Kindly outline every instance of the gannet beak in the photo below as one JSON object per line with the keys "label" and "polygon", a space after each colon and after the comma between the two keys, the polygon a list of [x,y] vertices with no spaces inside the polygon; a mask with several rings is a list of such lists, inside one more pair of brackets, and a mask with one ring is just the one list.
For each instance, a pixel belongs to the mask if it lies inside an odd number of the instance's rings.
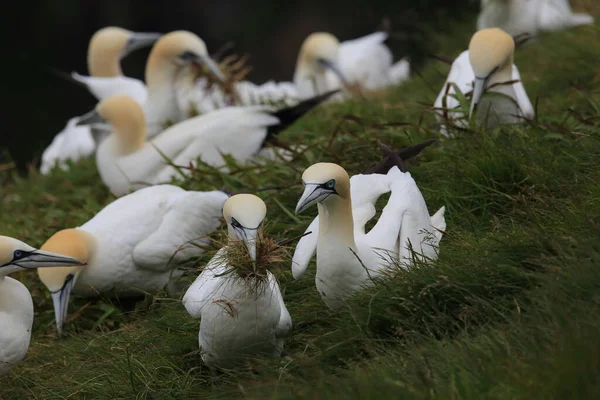
{"label": "gannet beak", "polygon": [[30,252],[22,252],[23,256],[12,261],[11,264],[16,265],[22,268],[33,269],[43,267],[74,266],[82,266],[87,264],[74,258],[40,250],[35,250]]}
{"label": "gannet beak", "polygon": [[68,307],[70,295],[74,282],[74,276],[71,274],[69,274],[66,279],[64,284],[62,288],[57,291],[51,293],[55,314],[55,318],[58,335],[61,336],[63,326],[68,314]]}
{"label": "gannet beak", "polygon": [[326,59],[318,59],[318,63],[320,64],[324,67],[331,70],[331,71],[337,75],[339,79],[343,82],[343,84],[347,86],[349,85],[349,81],[339,67],[337,63],[331,61]]}
{"label": "gannet beak", "polygon": [[135,32],[129,39],[126,44],[123,52],[122,57],[124,57],[136,50],[142,48],[147,47],[155,43],[162,35],[161,33],[139,33]]}
{"label": "gannet beak", "polygon": [[248,250],[249,255],[252,261],[256,261],[257,255],[257,246],[258,228],[253,229],[245,228],[234,228],[235,233],[240,240],[244,242]]}
{"label": "gannet beak", "polygon": [[78,116],[78,121],[75,126],[89,125],[102,124],[107,124],[108,122],[102,117],[100,115],[96,110],[93,110],[89,112],[79,117]]}
{"label": "gannet beak", "polygon": [[487,87],[488,78],[480,78],[476,77],[474,81],[474,85],[472,94],[472,98],[469,113],[469,118],[471,120],[475,105],[479,102],[484,92],[486,85]]}
{"label": "gannet beak", "polygon": [[328,197],[335,192],[324,188],[319,184],[306,184],[303,194],[297,204],[295,212],[299,214],[313,205],[318,203],[324,200]]}
{"label": "gannet beak", "polygon": [[221,71],[216,63],[207,55],[196,55],[194,61],[197,64],[205,66],[209,69],[211,73],[223,83],[226,81],[225,77]]}

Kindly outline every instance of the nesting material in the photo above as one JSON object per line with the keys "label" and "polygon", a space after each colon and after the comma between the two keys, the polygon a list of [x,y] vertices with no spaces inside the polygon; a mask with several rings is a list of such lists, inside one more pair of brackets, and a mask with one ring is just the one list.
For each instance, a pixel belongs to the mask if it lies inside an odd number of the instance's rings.
{"label": "nesting material", "polygon": [[231,274],[235,274],[236,278],[244,280],[250,289],[255,292],[258,292],[264,288],[264,284],[268,281],[268,271],[277,277],[284,263],[289,266],[290,259],[289,248],[286,244],[290,241],[279,242],[261,231],[257,237],[256,250],[256,262],[252,261],[249,255],[246,245],[241,241],[235,241],[223,246],[226,250],[222,254],[217,256],[223,259],[215,265],[224,264],[231,267],[221,275]]}

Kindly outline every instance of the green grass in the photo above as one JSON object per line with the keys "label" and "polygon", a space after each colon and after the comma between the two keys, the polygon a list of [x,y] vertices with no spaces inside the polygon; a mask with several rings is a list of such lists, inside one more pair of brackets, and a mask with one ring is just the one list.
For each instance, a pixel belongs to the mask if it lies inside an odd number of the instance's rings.
{"label": "green grass", "polygon": [[[492,133],[468,132],[457,139],[440,141],[408,164],[432,212],[445,204],[448,229],[442,240],[439,262],[434,266],[418,266],[355,296],[343,311],[329,312],[314,289],[314,263],[300,281],[294,281],[289,270],[280,278],[284,296],[295,326],[281,360],[255,359],[247,367],[231,371],[212,371],[202,365],[197,350],[198,322],[188,316],[179,300],[160,293],[143,304],[130,305],[101,300],[74,299],[69,312],[77,317],[67,326],[65,338],[55,339],[52,302],[33,273],[18,276],[30,288],[37,309],[32,341],[26,360],[0,381],[0,398],[20,399],[105,398],[308,398],[313,399],[448,398],[600,398],[600,273],[597,266],[600,255],[600,79],[598,25],[545,36],[517,50],[516,61],[532,101],[537,103],[537,121],[521,128],[506,128]],[[434,60],[411,81],[373,102],[356,101],[320,108],[289,129],[281,138],[285,144],[305,143],[310,147],[291,164],[271,164],[258,168],[233,167],[228,175],[201,166],[183,187],[200,190],[223,188],[231,192],[252,191],[267,202],[270,234],[283,239],[300,235],[315,214],[296,216],[292,212],[301,193],[300,173],[316,161],[335,161],[352,174],[365,171],[378,160],[377,139],[396,147],[437,136],[431,110],[421,104],[432,104],[450,68]],[[1,232],[38,246],[56,230],[81,224],[112,200],[89,159],[70,171],[45,177],[35,174],[26,180],[4,172],[0,216]],[[438,34],[438,52],[453,58],[467,45],[472,26],[460,26],[452,37]]]}

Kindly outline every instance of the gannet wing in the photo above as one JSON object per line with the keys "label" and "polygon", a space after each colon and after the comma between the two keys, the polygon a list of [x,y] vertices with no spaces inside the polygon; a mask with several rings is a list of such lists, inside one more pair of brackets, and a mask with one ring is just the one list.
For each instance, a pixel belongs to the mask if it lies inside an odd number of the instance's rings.
{"label": "gannet wing", "polygon": [[65,128],[59,133],[55,137],[50,145],[43,151],[40,172],[46,176],[56,164],[62,169],[66,169],[66,161],[70,160],[74,162],[82,158],[90,156],[94,153],[96,146],[92,134],[90,126],[75,126],[79,119],[77,116],[69,120]]}
{"label": "gannet wing", "polygon": [[227,248],[221,248],[211,260],[204,268],[201,273],[187,290],[183,297],[182,302],[188,313],[195,318],[200,318],[203,308],[212,301],[212,299],[217,292],[226,281],[224,277],[218,276],[227,272],[227,265],[224,259],[224,253]]}
{"label": "gannet wing", "polygon": [[292,260],[292,274],[295,279],[299,279],[305,272],[311,259],[315,255],[317,247],[318,239],[319,217],[317,216],[308,227],[305,232],[305,236],[300,239],[294,251],[294,254]]}
{"label": "gannet wing", "polygon": [[183,191],[168,196],[165,206],[160,226],[147,237],[136,245],[133,251],[133,259],[137,267],[157,271],[167,271],[174,268],[175,264],[201,254],[202,250],[196,245],[206,245],[209,241],[209,235],[220,226],[223,205],[228,197],[225,193],[219,191],[203,192]]}
{"label": "gannet wing", "polygon": [[389,75],[393,57],[392,53],[383,42],[387,39],[388,34],[384,32],[377,32],[355,39],[342,42],[339,48],[339,59],[340,67],[350,81],[360,83],[362,88],[373,90],[387,86],[390,79]]}
{"label": "gannet wing", "polygon": [[279,305],[280,311],[280,317],[277,325],[274,332],[276,338],[283,338],[287,336],[291,331],[292,327],[292,320],[290,315],[286,307],[277,281],[272,273],[268,272],[269,285],[271,286],[273,295],[276,296]]}
{"label": "gannet wing", "polygon": [[73,79],[85,85],[88,89],[99,101],[114,95],[127,95],[135,99],[138,103],[142,105],[145,103],[147,96],[147,89],[144,83],[138,79],[121,76],[119,77],[95,77],[85,76],[74,72],[70,75]]}
{"label": "gannet wing", "polygon": [[524,116],[530,119],[534,118],[535,114],[534,108],[527,94],[519,73],[517,66],[513,64],[512,71],[512,79],[519,81],[515,83],[514,82],[513,87],[515,92],[516,98],[517,103],[520,109]]}

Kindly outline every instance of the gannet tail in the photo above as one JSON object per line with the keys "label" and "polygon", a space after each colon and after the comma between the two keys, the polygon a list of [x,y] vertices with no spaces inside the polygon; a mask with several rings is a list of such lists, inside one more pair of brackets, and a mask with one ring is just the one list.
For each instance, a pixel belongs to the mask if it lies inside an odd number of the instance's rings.
{"label": "gannet tail", "polygon": [[331,96],[340,91],[337,89],[325,93],[302,101],[295,106],[284,108],[272,113],[271,114],[279,119],[280,123],[277,125],[270,126],[266,137],[263,143],[268,141],[274,136],[285,129],[313,108],[329,98]]}

